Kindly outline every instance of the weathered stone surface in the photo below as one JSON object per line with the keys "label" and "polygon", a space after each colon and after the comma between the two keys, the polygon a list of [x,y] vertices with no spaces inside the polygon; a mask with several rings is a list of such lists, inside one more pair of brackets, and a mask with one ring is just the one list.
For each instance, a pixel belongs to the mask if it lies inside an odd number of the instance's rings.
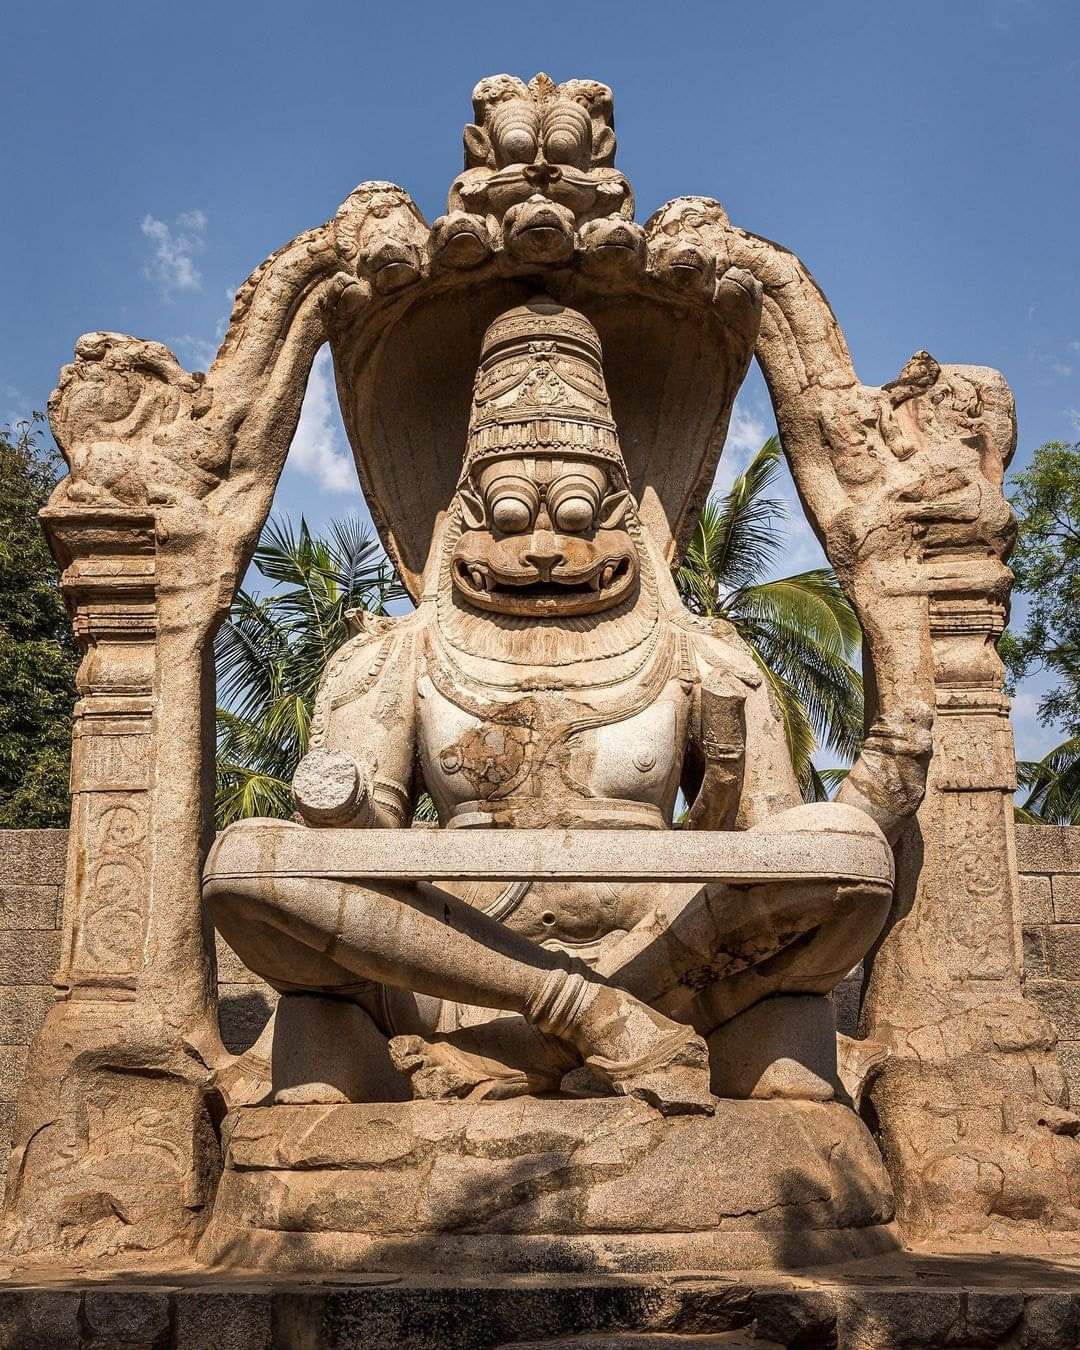
{"label": "weathered stone surface", "polygon": [[81,1294],[52,1289],[39,1291],[27,1290],[16,1292],[0,1291],[0,1350],[81,1350],[82,1340],[80,1321]]}
{"label": "weathered stone surface", "polygon": [[2,884],[0,888],[0,931],[29,929],[52,930],[56,928],[59,920],[60,887],[53,885],[14,885]]}
{"label": "weathered stone surface", "polygon": [[0,884],[7,886],[33,886],[62,885],[65,878],[66,856],[68,831],[60,829],[38,830],[0,830]]}
{"label": "weathered stone surface", "polygon": [[1055,921],[1063,923],[1080,922],[1080,875],[1059,874],[1054,875],[1052,879],[1052,887],[1054,914]]}
{"label": "weathered stone surface", "polygon": [[18,931],[14,932],[0,932],[0,985],[6,986],[33,985],[41,986],[50,984],[57,965],[59,945],[59,932]]}
{"label": "weathered stone surface", "polygon": [[29,1051],[26,1045],[0,1045],[0,1101],[15,1101],[24,1076]]}
{"label": "weathered stone surface", "polygon": [[116,1291],[107,1289],[86,1291],[83,1300],[83,1318],[92,1342],[105,1345],[150,1347],[169,1336],[171,1319],[168,1294],[160,1293]]}
{"label": "weathered stone surface", "polygon": [[1053,922],[1055,917],[1051,892],[1051,879],[1047,876],[1031,876],[1020,874],[1019,879],[1019,912],[1021,921],[1025,924],[1037,925]]}
{"label": "weathered stone surface", "polygon": [[1077,981],[1080,977],[1080,923],[1057,923],[1048,928],[1046,936],[1046,954],[1048,969],[1047,973],[1059,978]]}
{"label": "weathered stone surface", "polygon": [[1058,1056],[1068,1087],[1070,1103],[1074,1105],[1080,1102],[1080,1040],[1061,1039],[1058,1045]]}
{"label": "weathered stone surface", "polygon": [[1076,837],[1076,830],[1068,827],[1017,825],[1016,830],[1016,854],[1018,870],[1026,874],[1080,873],[1080,841]]}
{"label": "weathered stone surface", "polygon": [[1080,1300],[1068,1293],[1046,1293],[1027,1300],[1020,1343],[1024,1350],[1056,1350],[1060,1347],[1080,1345]]}
{"label": "weathered stone surface", "polygon": [[805,1102],[720,1102],[715,1116],[666,1119],[644,1103],[606,1099],[575,1101],[522,1100],[474,1105],[447,1102],[254,1108],[238,1112],[226,1121],[226,1167],[202,1257],[248,1269],[415,1269],[432,1262],[440,1270],[497,1269],[668,1269],[682,1266],[802,1264],[863,1250],[887,1250],[893,1242],[878,1156],[864,1127],[846,1107]]}
{"label": "weathered stone surface", "polygon": [[76,1347],[80,1350],[316,1350],[509,1350],[513,1347],[684,1350],[691,1346],[803,1350],[1066,1350],[1080,1342],[1077,1261],[972,1253],[904,1253],[779,1279],[762,1272],[681,1272],[649,1277],[565,1275],[454,1278],[342,1274],[330,1280],[241,1280],[187,1273],[159,1281],[90,1283],[44,1289],[8,1287],[0,1293],[0,1347]]}
{"label": "weathered stone surface", "polygon": [[54,1001],[53,989],[26,985],[0,988],[0,1043],[22,1047],[30,1043],[41,1027]]}
{"label": "weathered stone surface", "polygon": [[[178,1291],[175,1297],[175,1350],[268,1350],[273,1344],[273,1297],[267,1293],[204,1290]],[[310,1338],[316,1326],[316,1307],[311,1307],[306,1327],[298,1328]],[[298,1336],[292,1344],[300,1350],[303,1343]]]}
{"label": "weathered stone surface", "polygon": [[1035,1001],[1052,1024],[1059,1037],[1068,1040],[1080,1040],[1080,985],[1071,979],[1049,978],[1031,978],[1025,985],[1028,994]]}

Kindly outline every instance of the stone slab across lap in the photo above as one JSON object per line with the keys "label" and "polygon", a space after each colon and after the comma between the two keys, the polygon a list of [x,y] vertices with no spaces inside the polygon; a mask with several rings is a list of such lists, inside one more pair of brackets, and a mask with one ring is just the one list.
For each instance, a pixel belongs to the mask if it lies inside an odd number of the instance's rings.
{"label": "stone slab across lap", "polygon": [[221,834],[207,867],[207,877],[228,878],[273,875],[401,880],[451,879],[455,880],[514,879],[638,881],[726,881],[747,883],[823,878],[891,884],[893,855],[882,837],[841,833],[612,830],[405,831],[393,829],[320,829],[318,854],[314,857],[309,830],[282,821],[256,826],[248,821],[243,832]]}

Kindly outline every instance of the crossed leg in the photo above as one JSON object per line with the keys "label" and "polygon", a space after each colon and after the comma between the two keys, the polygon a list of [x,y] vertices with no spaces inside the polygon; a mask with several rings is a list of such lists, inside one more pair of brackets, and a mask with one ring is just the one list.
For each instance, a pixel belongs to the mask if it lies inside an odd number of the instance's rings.
{"label": "crossed leg", "polygon": [[[570,1045],[613,1092],[641,1096],[668,1111],[710,1110],[707,1048],[692,1029],[664,1016],[570,957],[549,951],[433,886],[423,884],[362,886],[325,879],[266,877],[236,878],[217,874],[211,858],[203,893],[210,915],[230,945],[260,973],[274,981],[316,977],[318,987],[360,988],[365,981],[521,1015],[528,1026]],[[280,935],[277,953],[267,931]],[[308,952],[297,962],[297,946]]]}
{"label": "crossed leg", "polygon": [[779,992],[828,992],[867,950],[886,915],[890,891],[884,884],[855,887],[826,882],[666,887],[653,911],[602,956],[595,969],[541,946],[436,887],[422,883],[368,885],[277,876],[233,879],[209,866],[204,895],[216,926],[248,965],[280,988],[330,989],[368,1006],[375,984],[518,1015],[493,1020],[434,1046],[416,1036],[398,1039],[395,1058],[421,1096],[448,1092],[458,1095],[484,1081],[511,1093],[558,1087],[570,1051],[578,1054],[609,1090],[642,1096],[671,1111],[707,1108],[708,1054],[702,1038],[759,1000]]}

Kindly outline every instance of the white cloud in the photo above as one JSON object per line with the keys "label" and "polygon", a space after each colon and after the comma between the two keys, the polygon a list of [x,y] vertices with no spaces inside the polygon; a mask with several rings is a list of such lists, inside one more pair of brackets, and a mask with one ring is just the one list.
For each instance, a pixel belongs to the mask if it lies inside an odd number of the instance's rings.
{"label": "white cloud", "polygon": [[1012,698],[1011,716],[1017,760],[1038,761],[1064,738],[1063,730],[1053,725],[1045,726],[1039,721],[1038,712],[1040,694],[1026,691],[1022,686]]}
{"label": "white cloud", "polygon": [[190,335],[185,335],[173,339],[171,344],[178,353],[188,360],[192,367],[199,370],[208,370],[217,353],[218,344],[207,339]]}
{"label": "white cloud", "polygon": [[341,424],[334,383],[329,349],[324,347],[316,357],[308,384],[297,430],[288,456],[288,465],[313,478],[320,486],[329,491],[357,491],[357,477]]}
{"label": "white cloud", "polygon": [[207,219],[205,212],[197,209],[179,214],[172,226],[148,213],[143,219],[140,228],[153,247],[153,257],[144,267],[144,276],[158,284],[166,297],[177,291],[193,291],[201,289],[202,277],[192,258],[204,248]]}
{"label": "white cloud", "polygon": [[733,409],[729,427],[726,446],[740,455],[751,455],[756,452],[774,431],[771,423],[767,423],[754,406],[738,397]]}

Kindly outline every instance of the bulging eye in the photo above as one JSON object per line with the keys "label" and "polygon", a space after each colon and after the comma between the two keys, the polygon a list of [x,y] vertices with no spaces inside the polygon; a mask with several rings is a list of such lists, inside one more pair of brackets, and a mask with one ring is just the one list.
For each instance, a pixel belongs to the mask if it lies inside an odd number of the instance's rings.
{"label": "bulging eye", "polygon": [[536,157],[539,134],[539,118],[535,109],[519,100],[510,100],[498,106],[490,116],[489,131],[499,159],[504,164],[532,163]]}
{"label": "bulging eye", "polygon": [[536,158],[537,142],[530,129],[523,127],[513,127],[504,134],[499,142],[506,163],[515,164],[520,163],[529,164]]}
{"label": "bulging eye", "polygon": [[554,511],[554,522],[558,529],[568,532],[582,532],[592,527],[594,519],[594,504],[584,496],[570,496],[560,502]]}
{"label": "bulging eye", "polygon": [[492,503],[491,510],[492,521],[496,529],[503,533],[519,533],[529,528],[532,521],[532,512],[528,503],[519,497],[504,495]]}
{"label": "bulging eye", "polygon": [[601,497],[601,485],[590,475],[582,470],[563,473],[548,487],[547,498],[549,512],[556,529],[570,533],[581,533],[593,528]]}
{"label": "bulging eye", "polygon": [[543,131],[546,157],[554,163],[588,167],[592,146],[592,128],[588,113],[578,104],[568,100],[560,100],[549,105],[544,118]]}

